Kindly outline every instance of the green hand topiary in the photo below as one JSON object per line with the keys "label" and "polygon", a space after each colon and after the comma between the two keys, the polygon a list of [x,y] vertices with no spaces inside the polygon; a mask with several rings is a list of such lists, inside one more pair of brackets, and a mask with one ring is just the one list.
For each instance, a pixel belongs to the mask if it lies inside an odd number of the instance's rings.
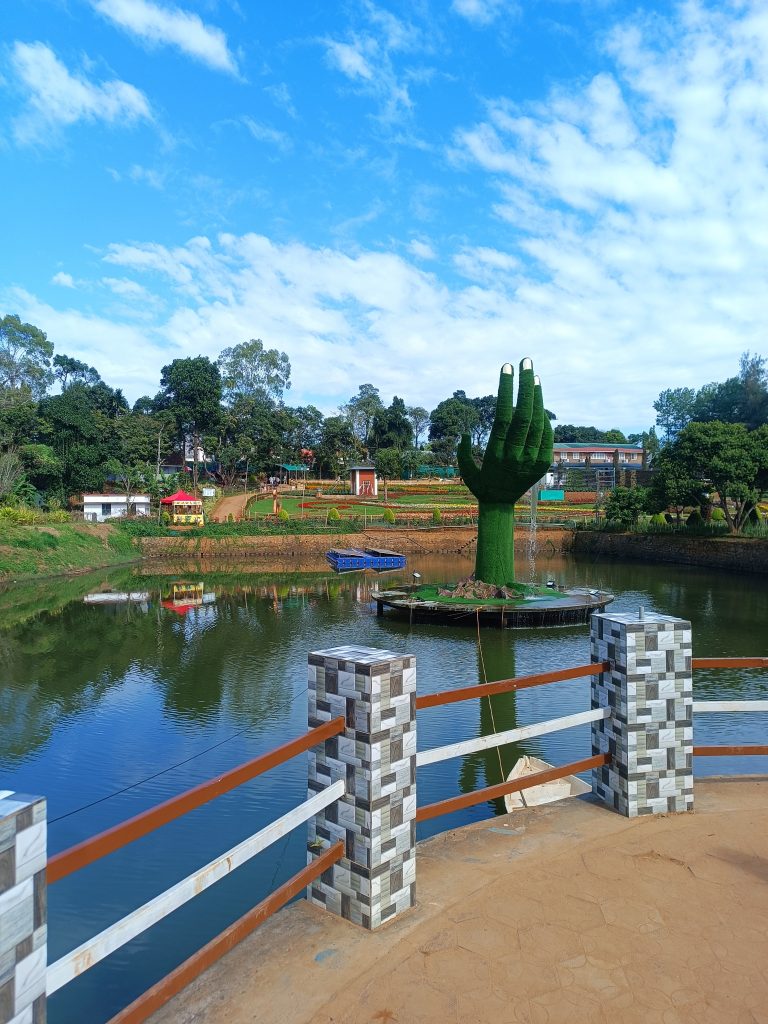
{"label": "green hand topiary", "polygon": [[521,361],[517,406],[514,405],[512,364],[504,364],[501,370],[495,418],[481,467],[477,466],[472,453],[470,435],[464,434],[458,448],[458,462],[462,478],[479,502],[479,520],[475,578],[502,587],[514,583],[514,503],[547,472],[553,460],[553,431],[543,404],[542,390],[529,358]]}

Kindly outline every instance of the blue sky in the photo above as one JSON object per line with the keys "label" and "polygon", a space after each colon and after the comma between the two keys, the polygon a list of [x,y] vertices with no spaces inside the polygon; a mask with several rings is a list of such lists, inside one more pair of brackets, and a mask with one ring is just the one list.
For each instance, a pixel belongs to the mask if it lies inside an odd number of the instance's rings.
{"label": "blue sky", "polygon": [[290,404],[312,402],[330,414],[365,382],[429,408],[459,387],[474,395],[492,391],[500,363],[532,355],[549,405],[562,421],[639,430],[653,422],[652,402],[665,387],[697,386],[735,374],[741,351],[767,353],[765,288],[768,248],[768,10],[764,2],[643,4],[604,0],[428,0],[327,3],[202,0],[17,0],[4,5],[0,54],[0,207],[5,242],[0,269],[0,312],[15,312],[46,330],[58,350],[88,361],[131,399],[157,390],[161,366],[178,356],[210,355],[254,336],[288,353],[293,368]]}

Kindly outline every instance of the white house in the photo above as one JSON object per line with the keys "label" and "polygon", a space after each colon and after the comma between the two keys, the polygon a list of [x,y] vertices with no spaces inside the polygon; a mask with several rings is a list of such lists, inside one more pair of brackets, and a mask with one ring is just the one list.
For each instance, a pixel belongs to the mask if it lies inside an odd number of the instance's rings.
{"label": "white house", "polygon": [[[107,519],[124,516],[128,513],[128,499],[126,494],[83,494],[83,502],[84,520],[92,522],[102,522]],[[150,515],[150,498],[146,495],[132,495],[130,501],[132,514],[146,516]]]}

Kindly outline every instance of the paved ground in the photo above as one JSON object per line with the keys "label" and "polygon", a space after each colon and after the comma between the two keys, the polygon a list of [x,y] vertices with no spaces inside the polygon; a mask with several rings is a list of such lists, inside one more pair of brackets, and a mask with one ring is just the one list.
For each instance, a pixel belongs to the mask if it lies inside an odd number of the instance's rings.
{"label": "paved ground", "polygon": [[376,933],[365,933],[302,901],[281,912],[151,1019],[154,1024],[519,1024],[764,1024],[768,1014],[768,777],[697,783],[694,814],[626,820],[586,800],[572,800],[444,834],[419,846],[417,868],[418,908]]}

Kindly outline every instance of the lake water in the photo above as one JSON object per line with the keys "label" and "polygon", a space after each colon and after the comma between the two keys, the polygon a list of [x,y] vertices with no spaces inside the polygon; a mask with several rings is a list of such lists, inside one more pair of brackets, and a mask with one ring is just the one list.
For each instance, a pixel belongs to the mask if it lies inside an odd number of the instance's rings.
{"label": "lake water", "polygon": [[[369,596],[377,577],[313,575],[283,577],[183,572],[159,578],[141,569],[15,586],[0,594],[0,787],[48,797],[50,853],[57,852],[306,731],[306,659],[310,650],[352,643],[415,654],[420,693],[589,662],[588,627],[522,631],[482,630],[479,642],[475,627],[417,626],[376,615]],[[305,757],[300,757],[58,883],[49,889],[49,956],[52,961],[306,798]],[[306,829],[302,827],[51,998],[51,1024],[101,1024],[305,864]],[[608,609],[658,611],[693,620],[695,656],[768,655],[768,591],[764,578],[666,566],[622,565],[557,558],[538,565],[538,577],[613,591],[617,599]],[[584,710],[590,705],[588,677],[497,697],[491,702],[468,701],[418,714],[420,749]],[[560,764],[590,755],[589,725],[419,770],[420,805],[499,781],[523,752]],[[694,693],[700,699],[768,697],[768,672],[697,672]],[[704,716],[697,719],[696,742],[765,742],[766,715]],[[413,560],[405,575],[387,574],[386,583],[407,579],[416,568],[426,580],[455,580],[471,571],[471,562],[454,557]],[[697,774],[768,771],[768,759],[697,759]],[[424,824],[421,837],[497,813],[497,805],[484,805]],[[145,593],[145,599],[129,604],[97,604],[87,595],[110,589]],[[184,590],[177,585],[192,582],[204,587]]]}

